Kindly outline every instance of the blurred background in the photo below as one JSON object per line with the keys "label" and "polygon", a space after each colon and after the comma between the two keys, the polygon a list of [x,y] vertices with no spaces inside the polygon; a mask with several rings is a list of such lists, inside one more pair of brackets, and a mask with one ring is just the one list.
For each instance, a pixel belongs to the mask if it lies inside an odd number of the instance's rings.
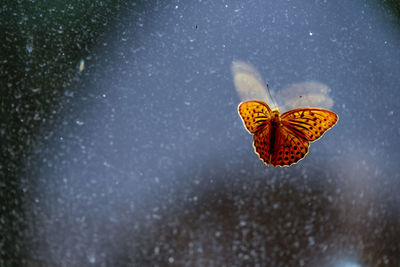
{"label": "blurred background", "polygon": [[[399,4],[395,1],[354,0],[276,1],[131,1],[115,0],[93,1],[4,1],[0,6],[1,43],[0,48],[1,139],[0,186],[0,266],[207,266],[400,266],[400,177],[398,170],[400,155],[400,49]],[[236,91],[231,71],[231,63],[238,60],[252,64],[276,92],[294,83],[314,81],[327,85],[334,103],[331,109],[339,115],[339,123],[310,147],[310,153],[299,163],[289,168],[266,167],[253,151],[252,138],[245,130],[237,112],[240,99]]]}

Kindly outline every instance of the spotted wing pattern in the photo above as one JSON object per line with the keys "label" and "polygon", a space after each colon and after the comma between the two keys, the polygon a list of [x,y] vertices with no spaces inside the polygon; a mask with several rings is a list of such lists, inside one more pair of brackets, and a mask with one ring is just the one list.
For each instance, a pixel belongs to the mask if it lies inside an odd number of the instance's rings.
{"label": "spotted wing pattern", "polygon": [[256,153],[263,162],[268,165],[271,164],[271,155],[272,151],[270,150],[271,146],[270,142],[271,140],[271,133],[272,127],[270,123],[268,123],[263,129],[257,132],[253,135],[253,146]]}
{"label": "spotted wing pattern", "polygon": [[272,154],[271,161],[270,163],[274,166],[289,166],[297,162],[303,158],[308,152],[309,148],[309,141],[302,138],[285,126],[282,125],[277,128],[275,136],[274,150]]}
{"label": "spotted wing pattern", "polygon": [[238,108],[239,113],[247,130],[253,134],[253,146],[256,153],[265,164],[275,166],[290,166],[305,157],[309,150],[309,142],[315,141],[336,124],[338,120],[338,116],[334,113],[328,110],[313,108],[306,108],[296,109],[286,112],[279,117],[279,113],[274,115],[273,120],[271,110],[268,105],[260,101],[248,101],[240,104]]}
{"label": "spotted wing pattern", "polygon": [[271,110],[268,105],[263,102],[259,101],[247,101],[241,103],[238,108],[239,113],[243,121],[244,125],[249,132],[253,134],[262,129],[267,125],[271,118]]}
{"label": "spotted wing pattern", "polygon": [[310,141],[314,141],[321,137],[325,132],[331,128],[336,124],[338,120],[338,116],[334,113],[328,110],[315,108],[303,108],[299,109],[295,109],[284,113],[281,117],[281,121],[283,125],[298,137]]}

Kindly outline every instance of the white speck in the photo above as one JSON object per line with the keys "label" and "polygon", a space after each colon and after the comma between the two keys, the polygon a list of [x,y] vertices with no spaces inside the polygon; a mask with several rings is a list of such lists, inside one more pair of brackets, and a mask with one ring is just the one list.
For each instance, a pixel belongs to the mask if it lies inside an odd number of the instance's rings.
{"label": "white speck", "polygon": [[244,221],[240,221],[240,226],[246,226],[246,222]]}
{"label": "white speck", "polygon": [[39,92],[42,90],[39,88],[32,88],[31,91],[35,93]]}
{"label": "white speck", "polygon": [[26,49],[28,53],[31,53],[33,50],[33,45],[30,43],[29,42],[26,46]]}
{"label": "white speck", "polygon": [[94,253],[90,253],[90,255],[88,255],[88,257],[89,263],[94,264],[96,262],[96,258]]}
{"label": "white speck", "polygon": [[193,198],[193,201],[197,201],[198,199],[197,195],[196,197],[195,195]]}
{"label": "white speck", "polygon": [[240,9],[235,9],[234,12],[236,13],[240,11]]}
{"label": "white speck", "polygon": [[85,64],[85,62],[82,58],[80,61],[79,67],[79,71],[82,72],[84,70]]}
{"label": "white speck", "polygon": [[106,94],[102,94],[102,97],[105,98],[106,98]]}
{"label": "white speck", "polygon": [[333,266],[336,267],[361,267],[361,265],[356,262],[349,260],[340,260],[340,261],[335,263]]}
{"label": "white speck", "polygon": [[183,103],[188,106],[190,106],[190,102],[186,101]]}
{"label": "white speck", "polygon": [[163,36],[163,34],[157,31],[156,30],[155,35],[157,35],[157,37],[162,38]]}
{"label": "white speck", "polygon": [[157,255],[159,254],[160,250],[160,248],[159,247],[155,247],[154,250],[154,254]]}
{"label": "white speck", "polygon": [[383,255],[383,260],[386,265],[389,263],[389,260],[387,255]]}
{"label": "white speck", "polygon": [[75,96],[74,95],[74,92],[72,91],[68,91],[68,90],[64,92],[64,96],[71,97]]}
{"label": "white speck", "polygon": [[278,209],[280,205],[278,204],[280,203],[275,203],[274,205],[273,203],[273,208],[276,209]]}
{"label": "white speck", "polygon": [[309,245],[312,246],[315,244],[315,241],[313,237],[309,237],[308,240]]}
{"label": "white speck", "polygon": [[175,9],[178,9],[178,5],[177,6],[176,4]]}
{"label": "white speck", "polygon": [[217,238],[221,236],[223,234],[221,232],[217,231],[215,234],[215,235]]}
{"label": "white speck", "polygon": [[84,122],[79,120],[78,121],[77,119],[76,124],[80,126],[84,125]]}
{"label": "white speck", "polygon": [[312,36],[314,34],[311,32],[309,32],[309,35]]}
{"label": "white speck", "polygon": [[23,96],[22,95],[18,90],[14,95],[15,99],[19,99]]}
{"label": "white speck", "polygon": [[173,263],[174,262],[174,258],[173,257],[169,257],[168,260],[169,263]]}
{"label": "white speck", "polygon": [[145,50],[144,46],[141,46],[137,48],[132,50],[133,53],[135,53],[141,50]]}
{"label": "white speck", "polygon": [[104,160],[103,164],[105,167],[110,168],[111,166],[112,165],[107,162],[105,161]]}

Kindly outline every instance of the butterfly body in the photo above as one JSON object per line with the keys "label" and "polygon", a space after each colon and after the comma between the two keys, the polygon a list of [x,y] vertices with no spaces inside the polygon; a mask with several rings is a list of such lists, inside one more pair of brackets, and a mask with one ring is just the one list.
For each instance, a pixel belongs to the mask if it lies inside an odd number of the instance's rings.
{"label": "butterfly body", "polygon": [[318,139],[329,129],[335,125],[338,119],[336,114],[328,110],[316,108],[306,108],[296,109],[286,112],[281,115],[278,108],[271,110],[267,104],[261,101],[246,101],[239,105],[238,110],[245,127],[253,136],[253,146],[260,159],[267,165],[278,166],[289,166],[299,161],[308,153],[309,147],[309,143]]}
{"label": "butterfly body", "polygon": [[[269,123],[267,122],[262,128],[268,127],[271,129],[271,133],[269,137],[269,143],[270,145],[268,151],[269,156],[267,160],[268,161],[270,162],[271,160],[271,156],[274,152],[275,148],[276,136],[277,138],[276,133],[279,132],[281,126],[281,122],[279,109],[275,109],[271,111],[272,114],[271,119]],[[254,147],[256,151],[257,153],[257,151],[256,147]],[[258,130],[260,131],[264,130],[262,129]]]}

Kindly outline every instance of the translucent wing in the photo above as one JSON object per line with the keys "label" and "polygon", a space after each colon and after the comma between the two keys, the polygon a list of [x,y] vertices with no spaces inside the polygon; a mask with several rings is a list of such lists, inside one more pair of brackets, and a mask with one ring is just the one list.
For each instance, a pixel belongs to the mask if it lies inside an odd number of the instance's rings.
{"label": "translucent wing", "polygon": [[303,158],[308,152],[309,148],[309,142],[299,136],[288,128],[282,125],[277,128],[275,135],[275,141],[273,145],[273,151],[270,163],[274,166],[289,166],[297,162]]}
{"label": "translucent wing", "polygon": [[338,120],[338,116],[334,113],[328,110],[315,108],[302,108],[289,111],[282,114],[281,119],[282,124],[297,136],[309,141],[314,141],[321,137],[325,132],[331,128],[336,124]]}
{"label": "translucent wing", "polygon": [[314,107],[326,109],[330,109],[333,105],[333,99],[329,96],[330,88],[326,85],[322,83],[314,81],[307,81],[309,82],[304,82],[293,84],[286,88],[281,90],[276,94],[276,98],[278,101],[279,107],[283,112],[294,109],[304,107]]}
{"label": "translucent wing", "polygon": [[233,61],[231,69],[233,74],[234,82],[236,89],[242,101],[253,100],[261,100],[266,102],[268,106],[272,108],[276,108],[277,106],[271,95],[272,92],[268,93],[268,89],[265,84],[258,71],[254,67],[247,63],[240,61]]}
{"label": "translucent wing", "polygon": [[267,125],[271,118],[271,110],[268,105],[261,101],[246,101],[239,104],[238,111],[243,121],[244,125],[249,132],[253,134],[261,129]]}
{"label": "translucent wing", "polygon": [[271,125],[269,122],[262,130],[255,133],[253,137],[253,146],[256,153],[263,162],[268,165],[271,164],[271,147],[270,143],[271,139]]}

